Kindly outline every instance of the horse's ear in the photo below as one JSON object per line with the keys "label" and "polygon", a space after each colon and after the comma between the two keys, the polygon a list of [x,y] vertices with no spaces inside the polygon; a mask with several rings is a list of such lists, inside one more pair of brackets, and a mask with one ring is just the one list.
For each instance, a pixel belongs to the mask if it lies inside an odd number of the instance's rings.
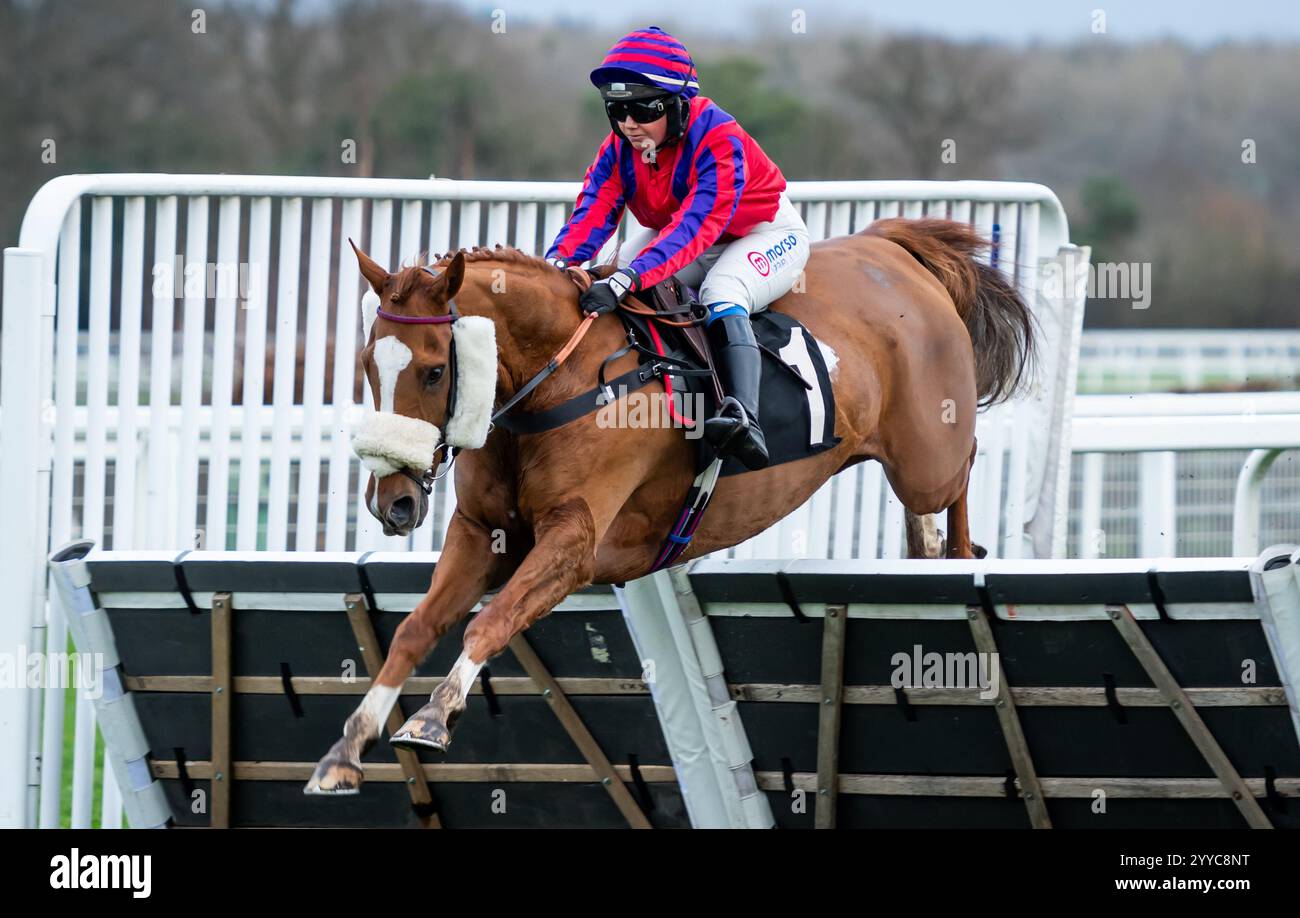
{"label": "horse's ear", "polygon": [[376,293],[381,293],[389,277],[388,272],[361,250],[350,237],[349,242],[357,257],[361,274]]}
{"label": "horse's ear", "polygon": [[449,300],[457,294],[463,282],[465,267],[465,259],[463,250],[459,250],[439,278],[445,282],[445,297]]}

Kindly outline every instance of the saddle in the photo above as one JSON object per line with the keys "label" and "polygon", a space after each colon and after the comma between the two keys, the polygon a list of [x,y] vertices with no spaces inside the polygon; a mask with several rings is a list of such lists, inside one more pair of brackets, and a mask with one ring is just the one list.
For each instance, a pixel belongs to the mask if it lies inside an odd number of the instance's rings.
{"label": "saddle", "polygon": [[[674,277],[670,276],[649,290],[631,299],[659,314],[699,317],[693,313],[694,302],[689,290]],[[675,329],[676,335],[696,369],[708,370],[706,380],[717,401],[721,403],[724,393],[717,372],[710,343],[702,325],[689,325]],[[605,278],[616,270],[615,265],[598,265],[586,272],[596,279]],[[633,319],[626,311],[619,311],[626,325]],[[644,329],[647,322],[633,323]]]}
{"label": "saddle", "polygon": [[[734,457],[719,457],[701,435],[703,420],[715,413],[724,396],[706,334],[696,320],[703,317],[703,308],[694,302],[694,295],[671,277],[615,312],[624,324],[627,344],[607,356],[599,368],[597,386],[541,412],[513,413],[503,408],[494,416],[498,425],[519,435],[554,429],[620,400],[623,393],[638,389],[659,377],[668,397],[668,414],[685,427],[687,439],[696,439],[695,475],[673,529],[664,536],[651,571],[668,568],[688,549],[720,477],[749,471]],[[752,318],[756,341],[761,351],[773,359],[763,362],[760,385],[759,421],[766,433],[770,467],[813,455],[836,446],[834,400],[826,358],[820,345],[802,325],[786,314],[766,311]],[[566,270],[581,291],[616,269],[606,264],[587,271],[572,266]],[[605,378],[608,363],[634,351],[641,357],[637,367],[612,380]],[[549,366],[552,371],[580,339],[591,323],[586,320]],[[678,393],[697,397],[680,399],[681,406],[691,401],[699,408],[693,415],[675,406]],[[534,384],[545,377],[545,372],[534,377]]]}
{"label": "saddle", "polygon": [[[498,412],[495,424],[519,435],[553,430],[596,411],[658,378],[664,382],[671,420],[696,442],[696,472],[701,472],[719,457],[695,429],[716,411],[724,396],[705,331],[693,322],[703,316],[703,308],[694,302],[693,293],[671,277],[630,302],[633,307],[616,310],[625,328],[627,344],[606,357],[600,367],[596,386],[554,407],[536,412]],[[820,345],[800,323],[784,313],[763,311],[751,319],[759,349],[772,359],[764,361],[760,385],[760,423],[765,430],[771,467],[821,452],[839,443],[834,431],[835,409],[828,368]],[[616,269],[605,264],[587,271],[572,266],[566,270],[580,290]],[[605,375],[609,363],[634,350],[641,358],[637,367],[611,380]],[[747,469],[732,456],[720,465],[722,476],[744,473]],[[697,410],[691,414],[686,405],[693,404]]]}
{"label": "saddle", "polygon": [[[751,318],[759,349],[771,359],[764,361],[760,392],[759,421],[767,436],[771,466],[803,458],[833,447],[840,439],[834,435],[834,400],[825,359],[817,342],[803,326],[787,314],[764,311]],[[630,339],[651,342],[674,393],[704,396],[704,415],[692,418],[698,424],[716,411],[724,396],[707,334],[702,325],[672,325],[624,308],[618,311]],[[695,302],[694,292],[671,276],[633,300],[660,316],[671,316],[680,321],[703,318],[705,309]],[[696,471],[702,470],[715,456],[703,438],[698,438]],[[720,471],[724,477],[748,471],[736,459],[728,458]],[[600,279],[616,269],[604,264],[587,272]]]}

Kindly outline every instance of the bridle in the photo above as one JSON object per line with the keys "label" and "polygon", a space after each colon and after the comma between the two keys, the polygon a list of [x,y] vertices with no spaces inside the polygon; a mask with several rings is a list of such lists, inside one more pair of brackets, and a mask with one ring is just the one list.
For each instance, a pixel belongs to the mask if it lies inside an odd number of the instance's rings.
{"label": "bridle", "polygon": [[[406,466],[399,467],[398,472],[410,479],[421,488],[426,495],[431,494],[434,483],[451,469],[457,451],[443,440],[435,449],[429,467],[417,476]],[[387,312],[380,306],[376,312],[376,317],[402,324],[423,325],[452,324],[460,317],[453,299],[448,300],[449,311],[447,315],[411,316]],[[450,418],[455,407],[456,391],[456,360],[455,335],[450,338],[448,364],[450,389],[448,398],[447,417]],[[447,460],[444,464],[439,462],[438,453],[446,447]],[[438,276],[427,267],[422,268],[433,276]],[[437,472],[433,471],[441,464],[442,468]]]}
{"label": "bridle", "polygon": [[[545,367],[536,374],[503,405],[492,414],[488,424],[488,432],[492,430],[497,420],[511,411],[543,381],[557,370],[582,339],[597,316],[591,314],[586,316],[576,331]],[[449,471],[460,450],[443,440],[434,450],[429,466],[418,475],[405,466],[398,467],[398,471],[419,486],[426,496],[431,494],[434,484]],[[454,324],[461,316],[452,297],[448,302],[448,313],[444,315],[410,316],[387,312],[381,306],[377,308],[376,318],[383,318],[400,324],[423,325]],[[452,417],[456,407],[457,377],[455,334],[449,342],[448,370],[450,375],[447,409],[447,419]],[[427,266],[420,267],[433,278],[440,276]],[[446,448],[445,462],[440,462],[438,455]],[[591,283],[588,275],[585,282]]]}

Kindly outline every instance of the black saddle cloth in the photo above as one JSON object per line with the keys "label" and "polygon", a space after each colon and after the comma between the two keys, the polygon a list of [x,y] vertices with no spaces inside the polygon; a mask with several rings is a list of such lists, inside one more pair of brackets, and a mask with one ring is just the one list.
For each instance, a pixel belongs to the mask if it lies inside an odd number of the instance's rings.
{"label": "black saddle cloth", "polygon": [[[763,351],[759,414],[770,459],[769,467],[806,458],[832,448],[841,441],[834,432],[835,404],[827,366],[820,347],[809,331],[789,315],[776,312],[760,312],[751,319],[755,337]],[[665,373],[673,389],[673,402],[680,414],[695,424],[716,413],[719,404],[709,378],[693,375],[675,375],[670,368]],[[692,360],[684,355],[693,353],[678,330],[657,325],[665,356],[681,361]],[[697,445],[697,474],[715,458],[715,452],[699,433],[700,427],[691,427],[684,434]],[[630,317],[640,341],[658,350],[641,317]],[[737,459],[728,457],[721,470],[723,477],[748,471]],[[803,384],[803,379],[813,384],[810,389]]]}

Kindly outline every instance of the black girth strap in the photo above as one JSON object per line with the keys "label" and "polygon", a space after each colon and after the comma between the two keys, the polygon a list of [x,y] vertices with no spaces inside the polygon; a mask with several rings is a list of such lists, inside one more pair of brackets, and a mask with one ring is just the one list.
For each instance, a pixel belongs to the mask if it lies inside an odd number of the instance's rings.
{"label": "black girth strap", "polygon": [[[499,414],[494,421],[495,425],[516,434],[534,434],[557,428],[597,410],[603,406],[601,385],[589,390],[545,411],[533,413],[507,415]],[[658,369],[655,363],[645,363],[606,383],[610,389],[617,390],[625,386],[630,391],[643,387],[658,375]]]}

